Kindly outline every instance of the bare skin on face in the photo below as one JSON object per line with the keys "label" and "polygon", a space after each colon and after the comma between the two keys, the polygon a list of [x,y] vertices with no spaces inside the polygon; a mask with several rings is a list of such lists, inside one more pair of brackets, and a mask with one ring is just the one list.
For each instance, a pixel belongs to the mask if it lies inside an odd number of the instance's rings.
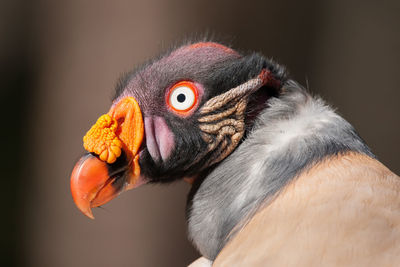
{"label": "bare skin on face", "polygon": [[321,266],[321,262],[325,266],[397,266],[400,261],[400,178],[376,160],[364,155],[350,153],[346,155],[332,157],[323,161],[301,175],[290,184],[268,205],[260,210],[236,236],[228,243],[215,260],[213,266]]}

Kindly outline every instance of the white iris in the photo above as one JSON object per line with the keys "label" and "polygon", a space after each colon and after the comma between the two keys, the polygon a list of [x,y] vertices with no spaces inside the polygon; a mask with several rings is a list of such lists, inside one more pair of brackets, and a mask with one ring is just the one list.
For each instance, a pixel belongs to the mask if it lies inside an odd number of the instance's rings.
{"label": "white iris", "polygon": [[176,88],[175,88],[171,94],[169,100],[170,104],[174,109],[182,111],[189,109],[194,105],[195,101],[195,94],[192,89],[186,86],[180,86]]}

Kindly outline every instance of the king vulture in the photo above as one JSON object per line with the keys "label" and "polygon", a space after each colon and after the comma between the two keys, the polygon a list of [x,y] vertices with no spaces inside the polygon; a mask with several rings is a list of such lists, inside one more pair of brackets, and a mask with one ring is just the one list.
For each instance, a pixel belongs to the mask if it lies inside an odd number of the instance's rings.
{"label": "king vulture", "polygon": [[103,205],[121,193],[147,183],[167,183],[184,179],[192,184],[187,203],[188,236],[203,257],[191,265],[196,266],[400,266],[400,179],[378,160],[352,126],[321,99],[313,96],[288,76],[285,68],[257,53],[242,54],[226,46],[212,42],[198,42],[183,45],[147,63],[124,76],[119,82],[109,111],[100,117],[84,137],[84,146],[87,152],[76,164],[71,176],[71,191],[77,207],[86,215],[93,218],[91,208]]}

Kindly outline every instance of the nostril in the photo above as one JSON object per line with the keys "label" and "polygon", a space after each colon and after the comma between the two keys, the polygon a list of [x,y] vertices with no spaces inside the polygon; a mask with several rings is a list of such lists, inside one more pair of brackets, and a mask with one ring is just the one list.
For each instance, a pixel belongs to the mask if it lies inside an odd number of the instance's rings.
{"label": "nostril", "polygon": [[121,134],[122,128],[124,124],[125,120],[125,117],[119,117],[121,118],[117,118],[117,124],[118,126],[116,131],[116,135],[119,136]]}
{"label": "nostril", "polygon": [[122,125],[124,123],[125,119],[125,117],[121,117],[117,119],[117,121],[118,125]]}

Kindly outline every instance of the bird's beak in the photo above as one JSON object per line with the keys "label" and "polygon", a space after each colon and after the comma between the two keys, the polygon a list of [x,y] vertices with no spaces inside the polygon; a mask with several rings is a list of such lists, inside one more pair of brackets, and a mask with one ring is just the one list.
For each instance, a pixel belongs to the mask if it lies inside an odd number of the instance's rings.
{"label": "bird's beak", "polygon": [[124,191],[135,188],[144,183],[140,175],[139,156],[139,149],[143,139],[144,131],[143,121],[141,111],[138,104],[135,99],[131,97],[127,97],[120,101],[111,108],[108,114],[101,116],[94,126],[91,128],[84,138],[84,145],[85,149],[92,153],[85,154],[76,164],[71,175],[71,192],[75,203],[79,210],[89,217],[94,219],[91,208],[103,205]]}

